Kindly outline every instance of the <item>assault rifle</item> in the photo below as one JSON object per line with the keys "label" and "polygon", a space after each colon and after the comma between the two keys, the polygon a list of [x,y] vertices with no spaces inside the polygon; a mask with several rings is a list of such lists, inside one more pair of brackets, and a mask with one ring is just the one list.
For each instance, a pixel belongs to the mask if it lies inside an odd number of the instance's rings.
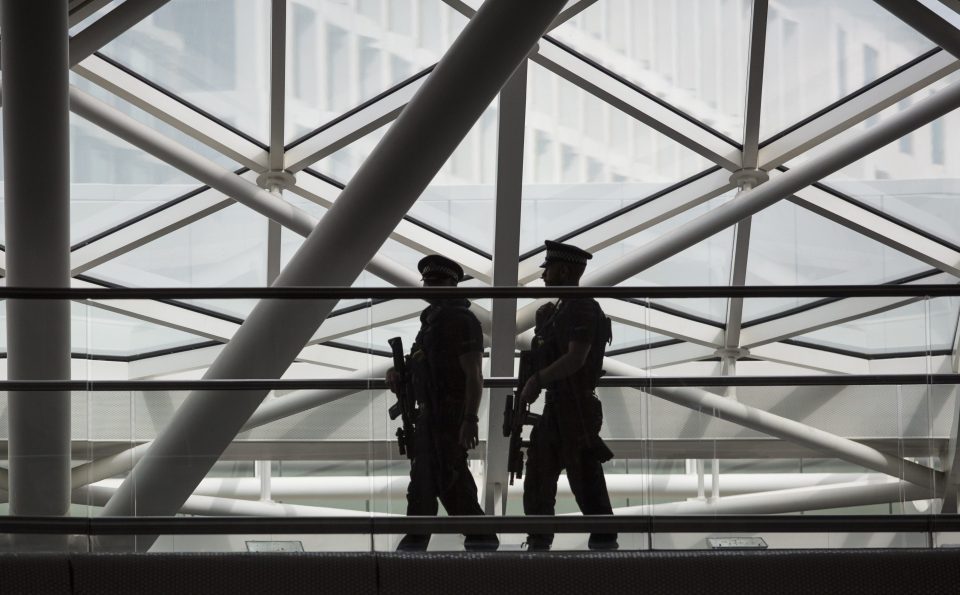
{"label": "assault rifle", "polygon": [[397,401],[388,410],[391,421],[400,416],[402,424],[397,430],[396,435],[400,454],[405,455],[410,459],[414,458],[415,431],[416,433],[415,423],[417,416],[417,405],[409,370],[404,356],[402,339],[398,336],[387,340],[392,352],[394,370],[399,377],[397,384]]}
{"label": "assault rifle", "polygon": [[517,389],[514,393],[507,396],[504,413],[503,435],[510,438],[508,452],[508,462],[509,484],[513,486],[514,478],[523,478],[524,454],[523,448],[529,447],[530,442],[522,439],[523,425],[535,426],[538,422],[541,415],[531,413],[528,404],[521,399],[521,392],[529,378],[535,374],[533,351],[521,351],[520,358]]}

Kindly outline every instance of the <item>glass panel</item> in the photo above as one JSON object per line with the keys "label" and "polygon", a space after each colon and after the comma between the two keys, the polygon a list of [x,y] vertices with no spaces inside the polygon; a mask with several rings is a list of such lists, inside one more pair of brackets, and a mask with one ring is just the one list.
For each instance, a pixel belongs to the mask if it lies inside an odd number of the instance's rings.
{"label": "glass panel", "polygon": [[[71,351],[75,354],[92,358],[115,357],[138,359],[156,352],[200,344],[209,344],[207,339],[197,335],[122,314],[103,308],[72,303]],[[125,302],[113,302],[104,305],[125,310],[129,304]],[[179,321],[169,320],[170,325],[177,325]]]}
{"label": "glass panel", "polygon": [[559,237],[710,167],[711,163],[663,135],[640,123],[542,67],[531,62],[529,69],[525,151],[523,200],[521,219],[521,253],[542,245],[543,240]]}
{"label": "glass panel", "polygon": [[[914,353],[930,350],[951,350],[960,310],[960,299],[944,297],[915,303],[882,313],[833,326],[796,337],[797,341],[868,354]],[[930,323],[927,327],[928,316]]]}
{"label": "glass panel", "polygon": [[287,64],[286,139],[292,140],[332,120],[358,105],[389,89],[438,61],[468,20],[439,0],[396,0],[381,6],[379,2],[360,1],[354,9],[352,3],[335,0],[308,0],[289,4]]}
{"label": "glass panel", "polygon": [[[410,210],[408,215],[486,252],[493,252],[493,243],[496,148],[496,134],[497,114],[495,106],[491,105],[486,110]],[[349,181],[386,132],[385,126],[316,163],[315,169],[328,174],[345,183]]]}
{"label": "glass panel", "polygon": [[[924,126],[824,179],[824,184],[948,242],[960,244],[960,233],[957,228],[960,181],[954,173],[960,163],[960,139],[954,132],[960,122],[960,115],[951,113]],[[923,99],[930,93],[924,90],[881,113],[878,117],[881,121]],[[954,74],[937,84],[935,89],[960,79],[960,75]]]}
{"label": "glass panel", "polygon": [[[618,284],[623,286],[728,285],[730,281],[730,262],[732,251],[733,232],[731,227]],[[690,220],[723,204],[731,198],[734,193],[728,193],[677,215],[665,221],[595,253],[587,268],[586,275],[607,265],[627,258],[632,251],[668,233]],[[724,299],[659,299],[655,302],[672,310],[721,323],[725,320],[726,303]],[[577,239],[573,238],[570,243],[577,244]]]}
{"label": "glass panel", "polygon": [[[266,285],[267,239],[268,224],[266,218],[237,203],[104,263],[88,271],[89,276],[128,287],[246,287]],[[245,316],[257,301],[254,300],[184,300],[233,316]]]}
{"label": "glass panel", "polygon": [[742,134],[745,96],[750,3],[743,0],[718,2],[711,0],[682,0],[675,2],[661,2],[654,0],[600,0],[550,34],[558,40],[649,92],[654,94],[725,134],[739,140]]}
{"label": "glass panel", "polygon": [[767,138],[822,108],[854,92],[933,48],[934,44],[870,0],[851,0],[839,3],[826,0],[791,0],[769,7],[760,136]]}
{"label": "glass panel", "polygon": [[269,123],[269,88],[270,0],[172,0],[102,49],[104,54],[191,103],[211,113],[242,131],[262,140],[267,139]]}
{"label": "glass panel", "polygon": [[[928,265],[787,201],[781,201],[754,216],[751,231],[751,242],[746,281],[747,285],[878,284],[900,279],[931,269]],[[814,299],[780,298],[745,299],[744,308],[744,320],[751,320],[815,301]]]}

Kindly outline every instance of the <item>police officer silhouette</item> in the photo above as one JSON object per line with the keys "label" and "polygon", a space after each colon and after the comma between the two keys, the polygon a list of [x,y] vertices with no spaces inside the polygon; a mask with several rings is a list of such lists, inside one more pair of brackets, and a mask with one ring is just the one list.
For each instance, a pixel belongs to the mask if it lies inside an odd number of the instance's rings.
{"label": "police officer silhouette", "polygon": [[[594,393],[600,375],[605,347],[611,337],[610,323],[597,302],[590,298],[564,298],[540,307],[537,312],[533,347],[535,373],[522,388],[521,397],[530,404],[538,398],[540,390],[546,389],[545,404],[541,418],[531,435],[523,497],[524,513],[530,515],[554,515],[557,483],[561,471],[565,469],[578,506],[583,514],[613,514],[601,464],[614,456],[599,437],[602,420],[601,403]],[[574,246],[546,240],[546,257],[542,265],[545,286],[577,286],[591,254]],[[593,533],[587,543],[592,550],[618,549],[617,534]],[[549,550],[553,541],[553,534],[530,534],[527,540],[528,550]]]}
{"label": "police officer silhouette", "polygon": [[[421,328],[411,349],[410,372],[421,389],[417,390],[420,412],[417,421],[407,498],[407,516],[435,516],[438,512],[438,499],[449,515],[484,515],[478,501],[477,486],[467,466],[467,451],[478,445],[478,410],[482,393],[482,369],[483,336],[479,321],[469,309],[470,303],[465,298],[429,300],[429,306],[420,314]],[[420,260],[418,267],[425,287],[455,287],[464,277],[463,269],[454,261],[439,255],[430,255]],[[495,550],[500,544],[495,534],[465,536],[464,547],[471,550]],[[430,541],[430,534],[408,534],[399,542],[398,551],[425,551]],[[398,380],[392,368],[386,376],[392,389]]]}

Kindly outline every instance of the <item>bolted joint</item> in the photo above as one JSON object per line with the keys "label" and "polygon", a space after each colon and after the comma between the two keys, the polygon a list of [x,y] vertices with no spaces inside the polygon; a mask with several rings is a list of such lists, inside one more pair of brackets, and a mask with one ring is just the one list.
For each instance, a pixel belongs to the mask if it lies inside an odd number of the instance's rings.
{"label": "bolted joint", "polygon": [[256,180],[257,185],[269,191],[273,191],[277,189],[282,189],[284,190],[292,188],[296,182],[295,175],[285,170],[266,171],[259,175]]}
{"label": "bolted joint", "polygon": [[769,180],[769,175],[765,170],[759,169],[748,169],[744,168],[733,172],[729,178],[730,182],[734,184],[739,188],[746,187],[753,188]]}
{"label": "bolted joint", "polygon": [[720,348],[715,351],[715,356],[719,357],[721,360],[728,359],[738,360],[749,356],[751,352],[746,348],[735,348],[732,347],[728,348]]}

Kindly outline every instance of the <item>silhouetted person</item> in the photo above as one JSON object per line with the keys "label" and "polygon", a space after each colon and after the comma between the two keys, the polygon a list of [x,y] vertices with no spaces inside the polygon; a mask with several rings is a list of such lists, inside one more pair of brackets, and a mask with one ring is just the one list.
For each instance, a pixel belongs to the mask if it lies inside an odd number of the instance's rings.
{"label": "silhouetted person", "polygon": [[[467,466],[467,451],[478,444],[478,409],[482,393],[482,368],[483,337],[479,321],[469,309],[470,303],[465,299],[429,300],[430,304],[421,314],[421,327],[410,353],[409,366],[418,397],[420,412],[417,420],[407,498],[407,516],[435,516],[438,512],[438,498],[449,515],[483,515],[475,482]],[[463,278],[463,269],[451,259],[431,254],[420,261],[418,266],[425,287],[456,286]],[[496,550],[500,543],[495,534],[465,536],[465,549]],[[430,534],[408,534],[399,542],[398,551],[425,551],[429,543]],[[393,389],[398,377],[392,369],[387,373],[387,380]]]}
{"label": "silhouetted person", "polygon": [[[566,469],[568,480],[582,514],[613,514],[601,464],[614,456],[599,437],[602,420],[601,403],[594,393],[600,376],[605,347],[611,337],[610,323],[597,302],[590,298],[564,299],[541,306],[537,312],[533,345],[535,373],[522,389],[521,398],[530,403],[538,399],[540,389],[546,389],[546,401],[541,418],[532,431],[524,487],[524,513],[530,515],[554,515],[557,483],[561,471]],[[542,277],[546,286],[577,286],[591,254],[573,246],[547,240]],[[593,533],[587,543],[591,549],[618,549],[617,535]],[[553,541],[553,534],[530,534],[527,540],[528,550],[549,550]]]}

